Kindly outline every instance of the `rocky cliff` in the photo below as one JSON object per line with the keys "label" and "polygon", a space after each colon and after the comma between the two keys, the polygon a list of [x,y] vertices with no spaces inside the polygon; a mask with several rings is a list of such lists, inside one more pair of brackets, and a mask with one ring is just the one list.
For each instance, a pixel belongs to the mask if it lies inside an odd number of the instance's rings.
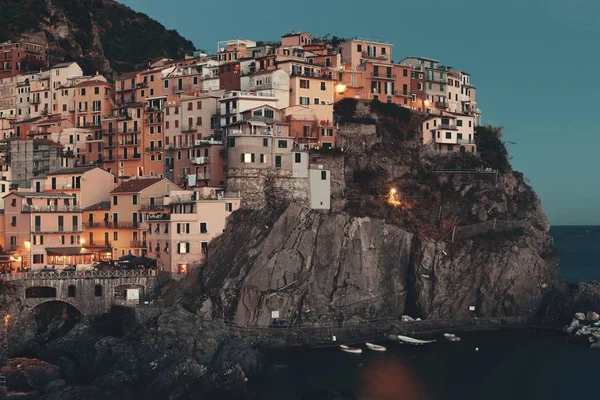
{"label": "rocky cliff", "polygon": [[[336,197],[332,212],[311,211],[302,205],[280,199],[263,210],[243,211],[233,215],[224,234],[211,244],[211,254],[205,267],[175,285],[169,293],[170,301],[180,301],[191,311],[199,310],[204,316],[223,317],[241,325],[269,325],[276,310],[280,319],[296,323],[310,323],[328,321],[360,321],[401,316],[404,312],[426,319],[446,319],[473,316],[535,316],[549,287],[555,281],[552,245],[548,225],[538,198],[522,176],[510,168],[499,130],[490,127],[480,128],[481,146],[486,152],[478,157],[468,154],[445,156],[427,154],[422,149],[419,130],[423,117],[393,105],[342,102],[336,109],[341,122],[338,139],[344,148],[342,169],[331,174],[340,177],[335,184],[344,194]],[[319,163],[328,157],[339,158],[339,154],[316,152],[310,157]],[[461,169],[475,172],[466,175],[447,172]],[[391,189],[399,192],[398,199],[388,200]]]}
{"label": "rocky cliff", "polygon": [[192,42],[183,38],[175,30],[168,30],[158,22],[148,17],[112,0],[0,0],[0,41],[19,38],[23,34],[33,35],[49,45],[49,55],[52,63],[63,61],[77,61],[88,75],[97,71],[106,74],[136,70],[146,68],[149,61],[164,57],[173,58],[182,58],[186,52],[194,50]]}

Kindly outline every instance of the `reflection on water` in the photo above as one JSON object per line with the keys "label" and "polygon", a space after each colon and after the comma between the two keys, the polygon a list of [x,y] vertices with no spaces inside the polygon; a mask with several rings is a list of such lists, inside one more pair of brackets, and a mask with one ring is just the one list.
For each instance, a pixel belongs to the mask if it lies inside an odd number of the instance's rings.
{"label": "reflection on water", "polygon": [[[269,357],[269,366],[263,375],[249,379],[249,387],[261,400],[350,400],[354,398],[361,400],[481,400],[532,400],[536,399],[553,400],[576,398],[598,398],[596,386],[588,383],[596,381],[597,367],[600,363],[600,352],[567,342],[562,333],[542,331],[497,331],[459,334],[463,340],[455,344],[440,337],[438,343],[422,346],[413,346],[385,343],[389,351],[382,353],[364,350],[362,355],[346,354],[336,348],[275,354]],[[328,395],[316,395],[324,391],[329,391]],[[353,397],[341,393],[354,393]],[[337,397],[330,392],[338,393]]]}
{"label": "reflection on water", "polygon": [[359,397],[361,399],[396,400],[400,398],[404,400],[427,400],[431,399],[427,392],[426,387],[417,375],[409,366],[407,361],[389,354],[378,354],[379,357],[370,360],[364,369],[364,373],[360,376]]}

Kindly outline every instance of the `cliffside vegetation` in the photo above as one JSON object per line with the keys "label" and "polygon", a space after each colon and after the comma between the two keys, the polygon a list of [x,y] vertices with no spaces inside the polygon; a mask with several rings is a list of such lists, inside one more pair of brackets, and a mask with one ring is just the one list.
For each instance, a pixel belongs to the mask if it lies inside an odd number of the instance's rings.
{"label": "cliffside vegetation", "polygon": [[112,0],[0,0],[0,41],[19,38],[22,34],[40,33],[50,46],[50,56],[52,63],[63,61],[78,61],[86,73],[102,72],[106,74],[130,71],[147,67],[149,61],[164,57],[173,58],[182,58],[186,52],[194,50],[193,43],[182,37],[174,30],[168,30],[158,22],[148,17]]}

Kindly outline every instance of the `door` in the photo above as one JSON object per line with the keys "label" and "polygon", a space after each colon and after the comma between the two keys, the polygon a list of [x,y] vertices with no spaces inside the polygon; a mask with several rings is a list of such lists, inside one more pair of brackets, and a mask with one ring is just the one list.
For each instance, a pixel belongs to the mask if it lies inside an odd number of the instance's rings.
{"label": "door", "polygon": [[151,209],[153,209],[155,204],[155,199],[154,197],[150,197],[149,201],[150,203]]}

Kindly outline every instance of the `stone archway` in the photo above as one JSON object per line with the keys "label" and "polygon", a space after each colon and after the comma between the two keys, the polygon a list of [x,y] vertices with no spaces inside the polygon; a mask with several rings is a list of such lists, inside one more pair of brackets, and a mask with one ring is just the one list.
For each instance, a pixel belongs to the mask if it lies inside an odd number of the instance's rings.
{"label": "stone archway", "polygon": [[47,299],[38,303],[32,307],[33,317],[36,323],[37,335],[46,332],[50,336],[62,336],[72,329],[76,324],[80,322],[83,314],[76,305],[64,300],[56,299]]}

